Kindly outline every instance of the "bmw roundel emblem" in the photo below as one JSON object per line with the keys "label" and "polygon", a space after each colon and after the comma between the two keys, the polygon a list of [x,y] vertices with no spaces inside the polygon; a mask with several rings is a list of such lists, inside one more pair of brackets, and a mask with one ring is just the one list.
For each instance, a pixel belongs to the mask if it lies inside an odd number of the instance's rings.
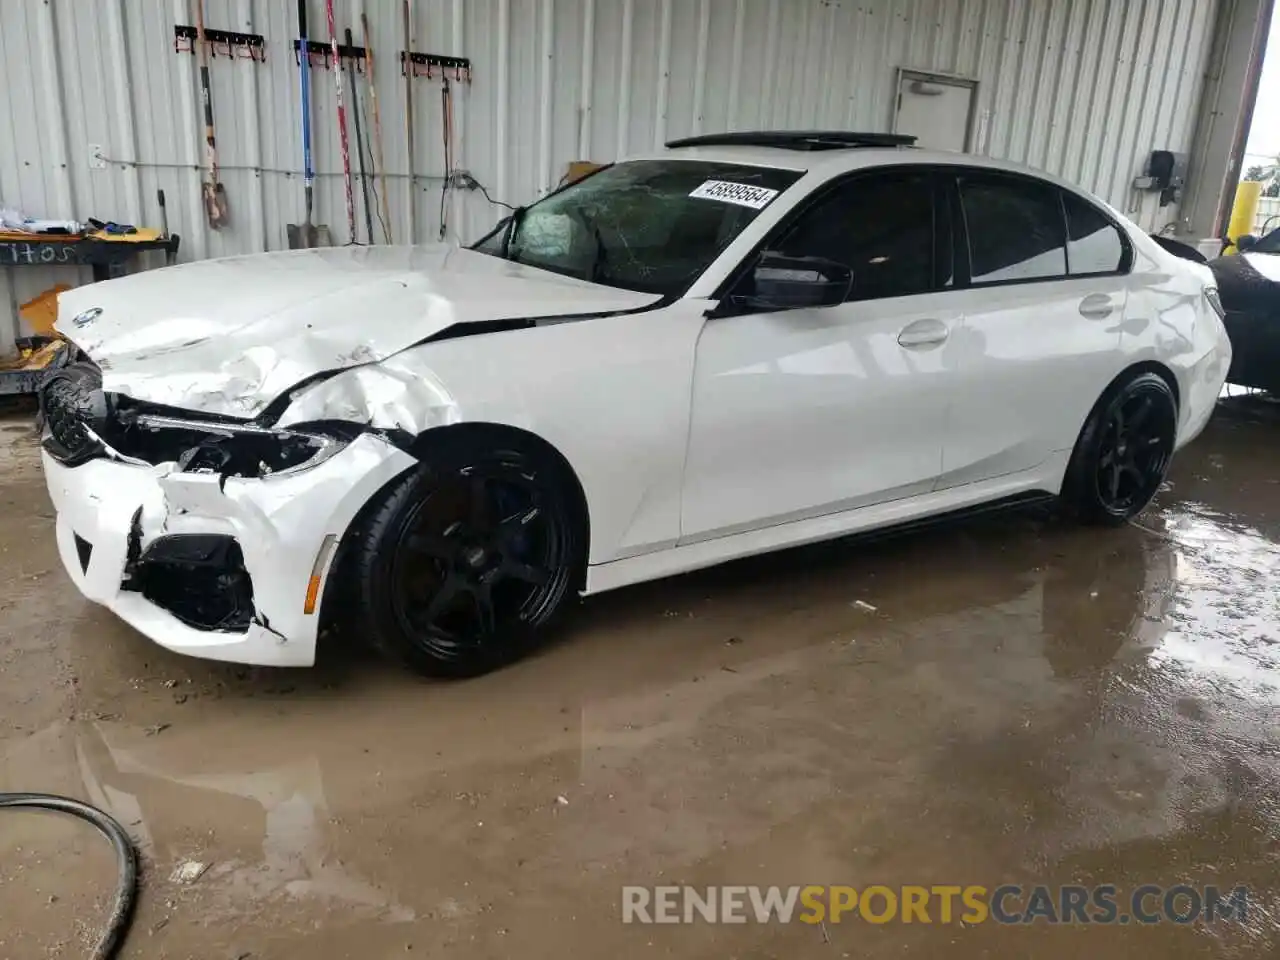
{"label": "bmw roundel emblem", "polygon": [[77,327],[86,327],[95,321],[103,312],[102,307],[92,307],[78,314],[73,318],[72,323]]}

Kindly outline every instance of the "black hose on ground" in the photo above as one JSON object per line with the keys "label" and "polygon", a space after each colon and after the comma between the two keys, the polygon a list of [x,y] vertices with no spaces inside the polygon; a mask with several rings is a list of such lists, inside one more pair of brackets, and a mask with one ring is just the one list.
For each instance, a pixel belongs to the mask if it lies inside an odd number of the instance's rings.
{"label": "black hose on ground", "polygon": [[131,921],[136,899],[138,870],[136,850],[131,839],[120,824],[101,810],[77,800],[55,795],[36,793],[0,793],[0,808],[47,810],[65,813],[90,823],[109,840],[116,854],[118,875],[115,903],[108,923],[91,956],[91,960],[114,960],[123,943]]}

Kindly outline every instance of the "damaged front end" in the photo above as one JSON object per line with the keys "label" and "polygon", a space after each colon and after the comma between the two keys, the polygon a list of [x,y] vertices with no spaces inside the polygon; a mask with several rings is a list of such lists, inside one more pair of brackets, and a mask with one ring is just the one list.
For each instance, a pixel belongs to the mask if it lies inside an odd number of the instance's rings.
{"label": "damaged front end", "polygon": [[108,607],[149,636],[172,649],[241,662],[296,665],[312,662],[324,581],[337,545],[361,508],[378,489],[416,462],[378,430],[334,420],[289,425],[288,429],[166,408],[103,391],[97,369],[91,363],[72,363],[47,384],[41,397],[47,482],[57,515],[60,554],[75,584],[87,597]]}
{"label": "damaged front end", "polygon": [[224,480],[233,477],[260,477],[313,467],[341,450],[360,430],[348,424],[330,422],[282,430],[216,416],[193,416],[178,410],[140,402],[101,390],[101,375],[95,366],[84,361],[68,367],[50,380],[42,395],[42,411],[47,428],[44,447],[56,460],[71,467],[100,456],[140,465],[154,466],[171,462],[181,472],[215,474]]}

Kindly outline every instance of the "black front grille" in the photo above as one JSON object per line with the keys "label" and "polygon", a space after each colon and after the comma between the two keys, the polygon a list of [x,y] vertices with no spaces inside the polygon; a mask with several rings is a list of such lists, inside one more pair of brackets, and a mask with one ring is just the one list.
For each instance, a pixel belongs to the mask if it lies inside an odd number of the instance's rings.
{"label": "black front grille", "polygon": [[52,377],[44,387],[41,399],[42,414],[48,431],[45,447],[56,459],[69,464],[76,464],[92,458],[100,451],[100,446],[90,433],[89,424],[105,410],[100,374],[96,367],[85,363],[76,363],[69,366]]}

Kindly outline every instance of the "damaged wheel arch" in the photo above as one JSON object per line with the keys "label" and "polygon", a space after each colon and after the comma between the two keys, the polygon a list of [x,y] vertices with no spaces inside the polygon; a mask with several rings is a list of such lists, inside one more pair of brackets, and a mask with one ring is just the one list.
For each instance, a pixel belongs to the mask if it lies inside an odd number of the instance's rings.
{"label": "damaged wheel arch", "polygon": [[[532,646],[572,596],[584,588],[588,555],[589,516],[582,485],[563,454],[540,436],[513,426],[473,422],[418,434],[407,449],[420,463],[402,472],[372,496],[343,536],[321,607],[321,618],[327,627],[358,626],[358,634],[422,672],[445,676],[469,676],[492,668]],[[411,581],[426,579],[425,594],[413,600],[420,612],[431,613],[437,600],[460,590],[462,601],[493,592],[497,614],[490,610],[490,640],[457,641],[449,654],[420,649],[394,614],[392,593],[402,581],[402,554],[409,525],[430,511],[437,554]],[[516,551],[502,530],[512,525],[531,521],[546,528]],[[507,572],[514,574],[525,597],[504,610],[499,602]],[[484,488],[492,498],[483,521],[477,520],[475,498],[468,505],[466,491]],[[502,502],[514,483],[531,499]],[[479,578],[469,586],[452,582],[473,575]],[[514,556],[530,548],[539,556]],[[471,485],[480,474],[487,478],[478,486]]]}

